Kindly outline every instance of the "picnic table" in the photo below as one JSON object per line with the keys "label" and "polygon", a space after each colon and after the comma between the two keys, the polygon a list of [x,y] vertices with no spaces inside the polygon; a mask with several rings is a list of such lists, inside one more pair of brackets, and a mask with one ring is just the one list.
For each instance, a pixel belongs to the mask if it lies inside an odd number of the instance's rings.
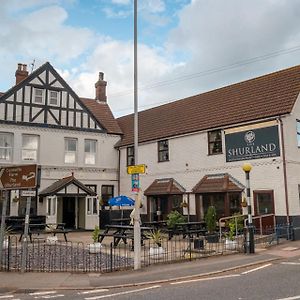
{"label": "picnic table", "polygon": [[[31,243],[32,241],[32,235],[35,234],[39,235],[42,234],[51,234],[54,236],[56,236],[56,234],[63,234],[64,238],[64,239],[67,243],[67,234],[71,231],[67,229],[65,229],[65,223],[42,223],[40,224],[29,224],[28,231],[28,235],[30,239]],[[24,233],[22,230],[19,240],[20,241],[21,241]]]}
{"label": "picnic table", "polygon": [[206,227],[206,223],[204,221],[200,221],[198,222],[189,222],[179,223],[175,224],[173,228],[168,231],[169,235],[169,241],[174,235],[178,235],[182,234],[184,238],[188,236],[190,238],[194,237],[195,234],[198,238],[201,235],[205,235],[207,231]]}
{"label": "picnic table", "polygon": [[128,225],[131,219],[129,218],[115,218],[110,220],[112,226],[113,225]]}
{"label": "picnic table", "polygon": [[[128,239],[131,239],[132,243],[132,249],[133,251],[134,231],[134,226],[128,225],[105,225],[106,228],[104,232],[99,234],[98,239],[100,243],[104,240],[105,237],[113,237],[113,243],[114,247],[117,247],[121,240],[126,244]],[[145,227],[141,226],[141,243],[143,246],[143,241],[147,238],[145,234],[145,232],[153,230],[153,228],[149,227]]]}
{"label": "picnic table", "polygon": [[167,221],[163,221],[163,220],[161,221],[151,221],[143,222],[143,225],[150,227],[153,227],[155,229],[165,229],[167,226]]}

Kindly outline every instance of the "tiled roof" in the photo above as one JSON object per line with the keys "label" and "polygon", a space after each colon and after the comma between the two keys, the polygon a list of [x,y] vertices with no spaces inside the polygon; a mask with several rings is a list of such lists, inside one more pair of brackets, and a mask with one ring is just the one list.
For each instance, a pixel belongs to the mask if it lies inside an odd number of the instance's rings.
{"label": "tiled roof", "polygon": [[122,132],[119,126],[110,109],[109,105],[105,102],[101,101],[97,101],[94,99],[84,98],[80,98],[83,103],[96,118],[99,122],[107,131],[107,133],[114,134],[122,134]]}
{"label": "tiled roof", "polygon": [[82,183],[76,179],[73,175],[70,176],[66,177],[59,180],[55,182],[51,185],[46,188],[39,193],[39,196],[47,196],[54,195],[69,185],[72,184],[76,185],[76,186],[87,194],[87,195],[94,196],[97,194]]}
{"label": "tiled roof", "polygon": [[175,179],[171,178],[165,178],[161,179],[158,179],[154,180],[152,184],[144,191],[144,195],[159,195],[172,194],[174,195],[178,194],[182,194],[186,191],[185,190]]}
{"label": "tiled roof", "polygon": [[236,191],[240,192],[240,191],[244,190],[245,187],[237,180],[230,175],[226,173],[227,174],[219,174],[207,175],[202,178],[196,185],[192,190],[193,193],[206,193],[225,192]]}
{"label": "tiled roof", "polygon": [[[139,142],[143,142],[153,140],[215,128],[286,114],[291,112],[300,90],[300,66],[294,67],[256,78],[187,98],[139,112]],[[118,122],[124,134],[123,139],[119,145],[122,146],[133,144],[133,114],[116,119]]]}

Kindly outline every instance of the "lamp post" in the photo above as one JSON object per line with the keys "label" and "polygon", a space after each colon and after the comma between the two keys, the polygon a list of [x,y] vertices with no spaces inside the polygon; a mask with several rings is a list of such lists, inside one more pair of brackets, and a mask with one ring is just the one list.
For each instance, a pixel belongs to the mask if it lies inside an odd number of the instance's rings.
{"label": "lamp post", "polygon": [[247,254],[250,254],[255,253],[254,240],[254,229],[252,221],[252,214],[250,192],[250,172],[252,168],[252,167],[250,163],[244,163],[242,168],[245,173],[246,177],[246,194],[247,198],[248,216],[248,222],[246,230],[246,239],[245,250]]}

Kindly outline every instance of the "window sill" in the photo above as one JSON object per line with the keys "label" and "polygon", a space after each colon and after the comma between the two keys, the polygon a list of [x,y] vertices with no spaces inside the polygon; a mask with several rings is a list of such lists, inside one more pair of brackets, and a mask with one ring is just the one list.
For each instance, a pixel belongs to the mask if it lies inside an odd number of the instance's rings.
{"label": "window sill", "polygon": [[162,161],[156,161],[159,163],[169,162],[171,160],[164,160]]}

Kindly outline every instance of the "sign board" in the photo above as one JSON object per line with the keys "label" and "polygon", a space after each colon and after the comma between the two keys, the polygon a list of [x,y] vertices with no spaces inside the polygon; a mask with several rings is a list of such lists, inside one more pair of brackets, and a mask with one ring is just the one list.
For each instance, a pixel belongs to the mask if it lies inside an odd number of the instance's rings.
{"label": "sign board", "polygon": [[140,185],[139,178],[139,174],[133,174],[131,175],[132,183],[132,192],[137,193],[139,192]]}
{"label": "sign board", "polygon": [[35,188],[37,184],[37,177],[38,173],[37,170],[37,165],[19,165],[21,166],[17,166],[5,167],[0,169],[0,189],[7,190],[26,189]]}
{"label": "sign board", "polygon": [[226,162],[230,162],[237,161],[257,159],[280,156],[280,148],[279,139],[278,126],[276,125],[265,127],[254,126],[253,127],[249,127],[245,130],[238,131],[238,128],[231,131],[225,132]]}
{"label": "sign board", "polygon": [[21,192],[21,196],[26,197],[35,197],[36,195],[36,191],[34,190],[24,190]]}
{"label": "sign board", "polygon": [[139,164],[141,165],[128,166],[127,169],[127,173],[130,174],[144,174],[145,172],[146,166],[143,164]]}

